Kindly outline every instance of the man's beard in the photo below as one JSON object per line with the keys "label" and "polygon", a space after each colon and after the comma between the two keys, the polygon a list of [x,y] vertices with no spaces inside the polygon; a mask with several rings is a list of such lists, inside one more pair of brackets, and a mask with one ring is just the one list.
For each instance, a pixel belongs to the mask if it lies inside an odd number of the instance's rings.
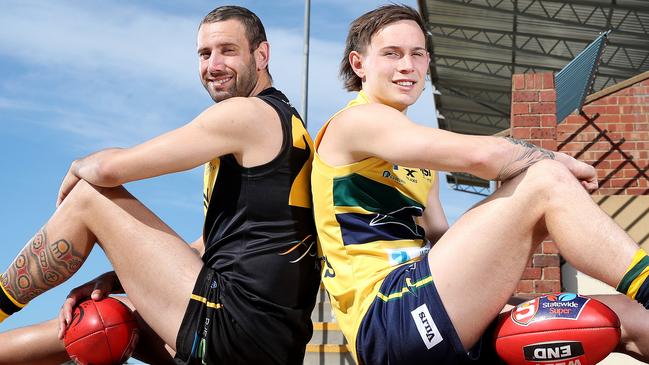
{"label": "man's beard", "polygon": [[231,85],[228,89],[221,91],[212,90],[203,80],[203,84],[213,100],[218,103],[219,102],[234,97],[249,97],[258,80],[256,66],[254,60],[247,64],[245,69],[241,72],[236,74],[233,85]]}

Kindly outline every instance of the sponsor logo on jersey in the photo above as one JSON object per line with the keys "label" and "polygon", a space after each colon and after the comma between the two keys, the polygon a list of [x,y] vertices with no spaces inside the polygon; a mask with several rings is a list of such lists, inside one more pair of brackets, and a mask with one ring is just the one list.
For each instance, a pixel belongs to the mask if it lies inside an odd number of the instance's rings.
{"label": "sponsor logo on jersey", "polygon": [[418,183],[417,177],[420,173],[425,180],[430,182],[432,179],[432,174],[431,170],[427,169],[414,169],[403,167],[398,166],[400,165],[393,165],[392,169],[393,171],[384,170],[382,176],[386,178],[390,178],[401,184],[404,184],[406,179],[407,180],[413,183]]}
{"label": "sponsor logo on jersey", "polygon": [[410,312],[421,337],[427,349],[430,349],[442,342],[443,339],[425,303]]}
{"label": "sponsor logo on jersey", "polygon": [[384,170],[382,174],[382,175],[384,178],[388,178],[400,184],[405,184],[405,181],[395,174],[387,170]]}
{"label": "sponsor logo on jersey", "polygon": [[570,360],[579,360],[578,358],[584,355],[584,350],[581,342],[573,341],[565,341],[563,342],[549,342],[533,344],[523,347],[524,356],[526,360],[532,361],[549,362],[555,363],[559,361]]}
{"label": "sponsor logo on jersey", "polygon": [[562,293],[562,294],[542,296],[518,305],[511,313],[512,320],[516,323],[525,326],[533,322],[537,322],[547,320],[562,319],[577,320],[589,299],[572,293]]}
{"label": "sponsor logo on jersey", "polygon": [[418,181],[415,175],[415,173],[418,171],[415,169],[404,168],[404,172],[406,173],[405,178],[410,181],[414,183],[418,183],[416,182]]}
{"label": "sponsor logo on jersey", "polygon": [[430,242],[427,242],[425,246],[421,247],[412,247],[396,249],[386,249],[389,260],[390,265],[395,266],[411,260],[416,258],[425,256],[430,250],[431,246]]}

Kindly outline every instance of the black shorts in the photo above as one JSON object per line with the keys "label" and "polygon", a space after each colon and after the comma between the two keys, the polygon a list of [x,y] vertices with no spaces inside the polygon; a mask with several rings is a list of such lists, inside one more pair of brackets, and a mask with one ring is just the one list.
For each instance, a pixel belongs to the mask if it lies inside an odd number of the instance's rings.
{"label": "black shorts", "polygon": [[177,352],[175,360],[177,364],[231,364],[235,365],[260,364],[276,364],[276,362],[263,351],[249,335],[245,333],[241,327],[228,312],[227,308],[222,305],[222,289],[224,285],[224,279],[211,268],[205,265],[201,271],[195,285],[192,296],[179,331],[176,344]]}
{"label": "black shorts", "polygon": [[491,344],[490,330],[473,349],[465,350],[446,311],[437,291],[426,260],[398,267],[386,276],[375,299],[362,320],[357,336],[356,347],[360,364],[371,365],[404,364],[436,364],[441,365],[476,364],[493,365],[500,364]]}

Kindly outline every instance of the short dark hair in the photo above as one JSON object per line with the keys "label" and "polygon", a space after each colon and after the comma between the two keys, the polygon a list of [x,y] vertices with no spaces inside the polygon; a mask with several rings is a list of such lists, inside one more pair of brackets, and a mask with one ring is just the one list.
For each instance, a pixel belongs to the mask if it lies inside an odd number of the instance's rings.
{"label": "short dark hair", "polygon": [[250,51],[253,52],[262,42],[267,41],[266,33],[263,24],[257,15],[248,9],[238,6],[221,6],[216,8],[206,15],[199,25],[199,27],[207,23],[213,23],[221,21],[225,21],[233,18],[239,20],[244,25],[246,36],[250,46]]}
{"label": "short dark hair", "polygon": [[388,4],[368,12],[360,16],[351,23],[346,41],[345,50],[341,61],[339,74],[347,91],[359,91],[362,87],[362,79],[356,75],[349,62],[349,54],[353,51],[363,53],[371,41],[371,37],[377,32],[389,24],[402,20],[411,20],[417,23],[425,35],[428,33],[423,20],[418,12],[411,7],[404,4]]}

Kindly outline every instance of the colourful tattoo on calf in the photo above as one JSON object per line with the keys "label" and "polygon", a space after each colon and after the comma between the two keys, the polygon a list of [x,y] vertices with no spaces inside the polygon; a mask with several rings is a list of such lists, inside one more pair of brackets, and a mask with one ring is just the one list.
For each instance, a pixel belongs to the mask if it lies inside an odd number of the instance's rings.
{"label": "colourful tattoo on calf", "polygon": [[82,254],[74,250],[72,243],[65,239],[60,239],[53,242],[48,241],[46,229],[44,226],[23,249],[16,258],[2,278],[2,283],[8,294],[21,303],[26,303],[46,291],[60,284],[69,278],[78,270],[85,259]]}

